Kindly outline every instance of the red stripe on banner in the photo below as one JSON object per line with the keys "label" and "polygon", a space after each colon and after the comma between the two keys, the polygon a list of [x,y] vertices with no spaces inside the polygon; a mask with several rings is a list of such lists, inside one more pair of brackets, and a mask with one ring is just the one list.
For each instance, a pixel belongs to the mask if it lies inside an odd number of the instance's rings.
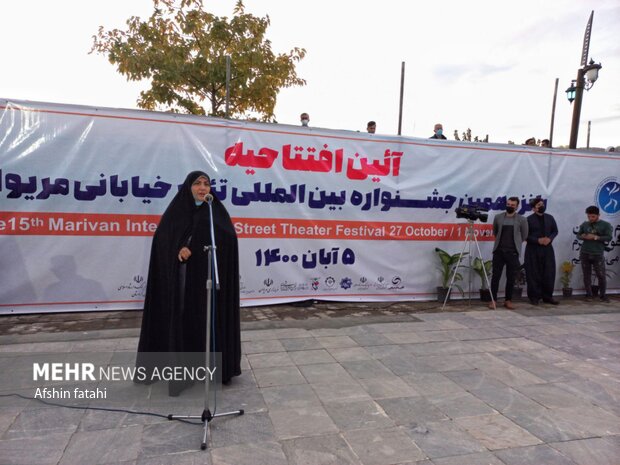
{"label": "red stripe on banner", "polygon": [[[394,222],[326,220],[280,219],[258,218],[237,218],[233,220],[237,234],[241,238],[275,238],[298,239],[328,239],[351,240],[394,240],[417,241],[462,241],[465,237],[467,224]],[[474,229],[475,233],[480,241],[493,241],[492,226],[484,224],[475,224]]]}
{"label": "red stripe on banner", "polygon": [[[465,237],[467,224],[359,221],[253,218],[234,218],[233,222],[239,238],[323,239],[352,240],[450,241],[462,241]],[[49,212],[0,212],[0,235],[121,236],[125,237],[144,236],[152,236],[156,229],[160,219],[160,215],[116,214]],[[480,241],[493,241],[492,225],[476,224],[474,228],[475,233]]]}
{"label": "red stripe on banner", "polygon": [[10,212],[2,211],[0,215],[0,235],[51,235],[74,236],[152,236],[156,229],[161,215],[115,214],[70,213],[64,212]]}

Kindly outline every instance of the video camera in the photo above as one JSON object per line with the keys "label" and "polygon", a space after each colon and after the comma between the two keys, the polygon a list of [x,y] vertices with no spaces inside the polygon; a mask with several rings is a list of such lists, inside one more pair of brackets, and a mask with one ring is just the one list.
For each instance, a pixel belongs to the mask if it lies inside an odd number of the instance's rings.
{"label": "video camera", "polygon": [[460,206],[455,209],[457,219],[458,218],[464,218],[468,220],[473,221],[479,220],[484,223],[486,223],[488,219],[488,209],[482,207],[476,206]]}

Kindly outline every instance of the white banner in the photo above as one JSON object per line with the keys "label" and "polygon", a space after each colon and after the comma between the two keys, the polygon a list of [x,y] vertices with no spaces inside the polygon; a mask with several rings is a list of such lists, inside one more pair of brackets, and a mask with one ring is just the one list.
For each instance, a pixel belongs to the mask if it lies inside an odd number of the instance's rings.
{"label": "white banner", "polygon": [[[463,143],[216,119],[183,115],[4,100],[0,99],[0,313],[142,308],[151,239],[159,218],[189,171],[202,170],[211,174],[214,191],[228,208],[240,239],[241,299],[244,306],[312,299],[351,301],[384,301],[434,299],[439,281],[435,246],[456,254],[462,250],[466,221],[457,219],[453,209],[461,205],[483,205],[490,210],[489,224],[475,224],[485,260],[491,258],[490,224],[495,213],[504,210],[507,195],[523,199],[521,212],[529,214],[528,199],[539,195],[547,199],[547,211],[556,217],[560,233],[554,244],[557,263],[568,260],[578,263],[579,245],[573,233],[584,219],[587,205],[600,205],[604,219],[612,223],[614,234],[607,257],[610,292],[619,291],[620,231],[620,158],[601,154],[560,151],[521,146]],[[576,267],[571,285],[578,290],[583,287],[580,267]]]}

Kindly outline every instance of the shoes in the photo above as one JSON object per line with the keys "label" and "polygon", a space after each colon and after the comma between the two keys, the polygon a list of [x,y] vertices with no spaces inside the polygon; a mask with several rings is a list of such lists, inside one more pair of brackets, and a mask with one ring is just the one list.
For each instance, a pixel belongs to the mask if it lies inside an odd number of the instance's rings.
{"label": "shoes", "polygon": [[609,297],[605,296],[600,298],[601,302],[606,303],[610,303],[610,301]]}
{"label": "shoes", "polygon": [[592,302],[593,298],[592,295],[586,295],[585,297],[585,301],[588,302]]}
{"label": "shoes", "polygon": [[496,304],[497,303],[491,302],[488,304],[488,308],[494,310],[496,309]]}
{"label": "shoes", "polygon": [[515,308],[515,307],[510,300],[506,300],[504,303],[504,307],[510,310],[516,309]]}
{"label": "shoes", "polygon": [[540,302],[539,301],[538,299],[530,299],[530,304],[534,306],[538,306]]}
{"label": "shoes", "polygon": [[544,303],[546,303],[552,305],[559,305],[559,301],[556,300],[552,298],[550,299],[543,299]]}

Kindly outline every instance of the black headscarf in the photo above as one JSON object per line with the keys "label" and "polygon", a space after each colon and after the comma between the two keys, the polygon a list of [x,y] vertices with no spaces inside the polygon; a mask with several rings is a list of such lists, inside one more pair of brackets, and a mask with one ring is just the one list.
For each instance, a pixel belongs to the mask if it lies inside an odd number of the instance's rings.
{"label": "black headscarf", "polygon": [[[209,205],[205,202],[197,206],[191,191],[192,184],[201,176],[209,179],[208,175],[200,170],[190,173],[164,213],[153,237],[137,364],[141,365],[140,352],[204,352],[206,348],[206,284],[208,268],[207,253],[203,246],[211,245]],[[221,376],[224,383],[241,373],[240,366],[241,350],[240,337],[238,244],[235,230],[227,210],[212,191],[213,198],[212,206],[220,289],[216,291],[214,281],[215,302],[213,317],[212,352],[222,352]],[[181,247],[188,247],[193,253],[186,263],[179,262],[178,255]]]}

